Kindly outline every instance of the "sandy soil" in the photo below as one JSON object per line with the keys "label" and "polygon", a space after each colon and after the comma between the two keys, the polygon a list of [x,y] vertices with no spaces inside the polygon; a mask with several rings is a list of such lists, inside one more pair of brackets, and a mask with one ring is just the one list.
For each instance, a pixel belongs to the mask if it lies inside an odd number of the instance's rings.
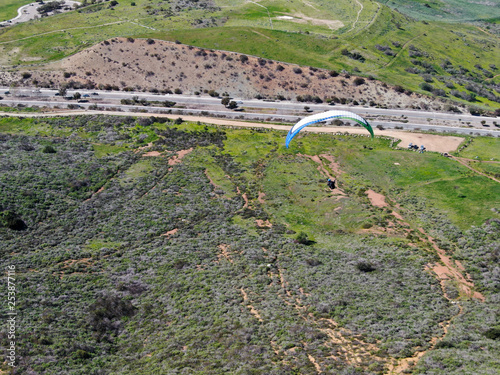
{"label": "sandy soil", "polygon": [[372,205],[383,208],[383,207],[387,207],[388,205],[385,201],[385,196],[381,194],[377,193],[370,189],[365,192],[370,200]]}
{"label": "sandy soil", "polygon": [[168,165],[172,166],[177,164],[181,162],[183,158],[183,157],[190,153],[193,149],[194,148],[190,148],[190,149],[180,151],[170,159],[169,158]]}
{"label": "sandy soil", "polygon": [[167,236],[168,238],[176,233],[177,233],[178,229],[179,228],[175,228],[172,230],[168,231],[160,236]]}

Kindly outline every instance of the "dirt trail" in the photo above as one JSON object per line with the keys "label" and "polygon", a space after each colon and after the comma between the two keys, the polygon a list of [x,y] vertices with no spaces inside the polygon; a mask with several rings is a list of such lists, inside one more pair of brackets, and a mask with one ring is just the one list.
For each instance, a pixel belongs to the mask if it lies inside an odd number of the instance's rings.
{"label": "dirt trail", "polygon": [[223,258],[227,259],[230,263],[233,263],[233,261],[230,256],[230,254],[228,250],[229,249],[229,245],[224,244],[220,244],[218,247],[221,251],[221,252],[218,256],[218,261],[216,262],[220,262]]}
{"label": "dirt trail", "polygon": [[[263,322],[263,320],[261,316],[257,310],[250,304],[247,304],[246,307],[250,309],[251,314],[255,316],[260,322]],[[248,295],[247,294],[243,288],[241,288],[240,291],[241,292],[245,303],[249,301]]]}
{"label": "dirt trail", "polygon": [[492,180],[496,182],[500,183],[500,180],[497,179],[484,173],[479,171],[468,164],[467,161],[469,161],[472,159],[469,159],[457,157],[452,156],[451,158],[475,172]]}
{"label": "dirt trail", "polygon": [[431,338],[430,342],[431,346],[426,350],[417,352],[411,357],[405,358],[400,360],[395,367],[394,365],[389,368],[388,374],[391,375],[411,373],[411,368],[428,352],[434,349],[436,344],[445,337],[448,332],[448,329],[454,319],[459,316],[463,313],[463,307],[459,304],[459,312],[455,316],[451,317],[448,321],[439,323],[443,330],[443,334],[439,337],[435,337]]}
{"label": "dirt trail", "polygon": [[[323,175],[325,176],[325,180],[328,178],[334,180],[337,178],[331,175],[326,168],[324,163],[321,159],[320,156],[330,161],[330,166],[336,173],[338,175],[342,173],[339,168],[338,164],[334,162],[333,156],[328,155],[324,154],[311,156],[311,155],[296,154],[299,156],[306,157],[319,164],[318,165],[317,170]],[[337,186],[335,188],[330,190],[333,195],[346,196],[345,192]]]}
{"label": "dirt trail", "polygon": [[208,171],[206,168],[204,172],[205,174],[205,175],[208,179],[210,184],[216,189],[221,189],[219,188],[221,187],[216,184],[215,183],[210,176],[209,177]]}
{"label": "dirt trail", "polygon": [[353,24],[350,30],[348,31],[351,31],[355,29],[356,25],[359,20],[360,15],[364,8],[363,4],[358,0],[356,0],[356,3],[360,6],[360,10],[358,11],[356,19]]}
{"label": "dirt trail", "polygon": [[248,208],[249,206],[249,200],[246,193],[242,194],[238,186],[237,188],[236,186],[237,192],[240,196],[241,195],[244,200],[245,204],[244,203],[243,209]]}
{"label": "dirt trail", "polygon": [[[307,313],[307,305],[300,299],[309,295],[301,288],[299,288],[300,295],[291,291],[285,277],[284,270],[278,266],[270,270],[268,274],[271,280],[269,286],[274,285],[280,285],[282,290],[286,293],[278,293],[278,297],[287,305],[294,308],[299,317],[326,335],[327,339],[324,345],[329,350],[336,353],[327,358],[333,358],[337,360],[341,359],[347,363],[354,366],[358,365],[363,362],[378,362],[388,366],[387,359],[379,357],[375,354],[379,349],[375,344],[364,341],[362,337],[344,328],[340,328],[338,324],[331,319],[317,318],[311,313]],[[318,373],[321,373],[323,367],[320,359],[316,359],[308,351],[307,344],[303,348]]]}
{"label": "dirt trail", "polygon": [[[466,296],[477,299],[484,303],[485,297],[479,292],[474,290],[475,287],[468,274],[462,275],[465,269],[461,263],[457,260],[453,261],[446,253],[444,250],[439,248],[432,237],[425,232],[421,227],[419,230],[425,237],[426,235],[428,241],[436,251],[443,265],[439,264],[436,264],[431,268],[437,276],[437,278],[441,281],[443,288],[445,280],[455,280],[459,285],[461,290]],[[449,299],[447,295],[444,295]]]}
{"label": "dirt trail", "polygon": [[[444,297],[453,303],[458,303],[447,294],[445,283],[450,280],[458,283],[462,295],[484,302],[485,298],[481,293],[474,290],[475,286],[470,277],[465,271],[465,267],[458,261],[453,262],[443,249],[439,248],[432,237],[425,232],[421,227],[417,229],[425,238],[419,237],[421,241],[429,243],[435,250],[441,262],[433,265],[429,265],[424,269],[433,271],[440,283]],[[426,350],[417,352],[411,357],[401,359],[390,364],[387,374],[402,374],[411,371],[412,362],[414,366],[425,354],[433,349],[438,341],[444,338],[448,331],[448,328],[454,319],[462,314],[462,306],[459,305],[460,309],[458,313],[445,322],[440,323],[444,333],[440,336],[431,338],[430,342],[431,346]],[[367,189],[366,193],[373,206],[384,208],[390,206],[386,201],[384,195],[375,192]],[[401,220],[403,219],[401,215],[394,210],[392,215]],[[408,226],[408,224],[401,221],[399,223]]]}

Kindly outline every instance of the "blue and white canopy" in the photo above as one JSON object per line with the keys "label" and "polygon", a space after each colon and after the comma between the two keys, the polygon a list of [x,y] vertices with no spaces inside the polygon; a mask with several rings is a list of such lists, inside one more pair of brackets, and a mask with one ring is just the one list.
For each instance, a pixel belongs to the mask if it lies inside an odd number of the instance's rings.
{"label": "blue and white canopy", "polygon": [[348,111],[334,110],[316,114],[304,118],[294,125],[290,130],[287,136],[286,141],[286,146],[288,149],[290,141],[305,127],[317,123],[326,121],[331,119],[340,118],[347,119],[355,121],[367,129],[370,133],[372,138],[374,137],[373,129],[365,119],[358,115],[354,113]]}

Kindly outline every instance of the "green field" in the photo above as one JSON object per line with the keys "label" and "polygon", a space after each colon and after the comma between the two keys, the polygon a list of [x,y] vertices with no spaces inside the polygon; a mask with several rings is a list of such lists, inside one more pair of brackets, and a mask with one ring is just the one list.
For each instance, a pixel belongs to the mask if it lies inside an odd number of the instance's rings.
{"label": "green field", "polygon": [[500,8],[497,3],[493,2],[492,3],[470,2],[462,0],[427,1],[423,0],[409,2],[400,0],[381,1],[388,6],[412,17],[418,19],[433,20],[453,22],[469,22],[483,20],[494,19],[500,17]]}
{"label": "green field", "polygon": [[500,161],[500,149],[498,148],[498,144],[494,139],[486,137],[476,137],[465,149],[458,154],[458,156],[473,159],[485,160]]}
{"label": "green field", "polygon": [[34,1],[28,0],[0,0],[0,22],[9,20],[16,17],[18,14],[18,8],[19,8],[24,5],[32,3]]}

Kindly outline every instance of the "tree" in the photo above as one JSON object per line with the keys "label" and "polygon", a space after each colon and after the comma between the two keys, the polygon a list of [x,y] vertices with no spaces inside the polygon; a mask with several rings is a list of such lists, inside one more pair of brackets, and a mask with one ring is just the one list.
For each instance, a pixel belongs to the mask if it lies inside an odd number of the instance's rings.
{"label": "tree", "polygon": [[59,89],[59,95],[64,97],[66,95],[67,91],[67,87],[65,86],[61,86]]}
{"label": "tree", "polygon": [[79,92],[75,92],[73,96],[73,99],[77,100],[81,98],[81,94]]}
{"label": "tree", "polygon": [[358,77],[354,79],[354,84],[357,86],[361,85],[365,83],[365,80],[363,78],[359,77]]}
{"label": "tree", "polygon": [[238,106],[238,104],[234,101],[230,101],[227,107],[230,109],[236,109]]}
{"label": "tree", "polygon": [[315,243],[315,242],[309,239],[307,234],[304,232],[300,232],[297,236],[295,242],[305,245],[310,245]]}
{"label": "tree", "polygon": [[230,99],[229,97],[225,97],[221,100],[221,104],[225,106],[226,108],[229,105]]}

